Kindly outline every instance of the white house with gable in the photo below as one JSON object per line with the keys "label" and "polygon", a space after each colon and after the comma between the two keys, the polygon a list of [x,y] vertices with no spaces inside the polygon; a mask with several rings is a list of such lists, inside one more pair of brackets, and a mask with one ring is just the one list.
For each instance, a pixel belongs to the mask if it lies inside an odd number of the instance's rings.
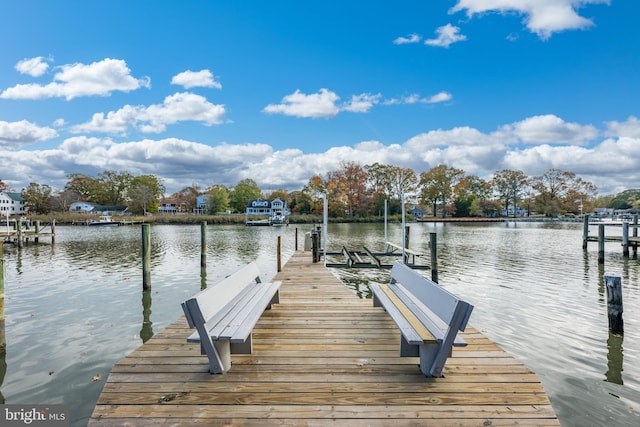
{"label": "white house with gable", "polygon": [[0,191],[0,217],[6,217],[8,212],[8,216],[17,215],[24,215],[27,211],[21,193],[2,191]]}

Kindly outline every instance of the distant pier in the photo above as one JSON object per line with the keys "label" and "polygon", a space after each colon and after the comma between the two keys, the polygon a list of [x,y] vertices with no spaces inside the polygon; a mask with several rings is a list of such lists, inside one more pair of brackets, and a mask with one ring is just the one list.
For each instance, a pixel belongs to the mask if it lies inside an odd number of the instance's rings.
{"label": "distant pier", "polygon": [[52,242],[55,240],[55,219],[51,223],[43,226],[39,221],[19,220],[12,220],[4,221],[3,225],[0,225],[0,242],[12,244],[21,247],[30,241],[38,243],[40,238],[51,238]]}
{"label": "distant pier", "polygon": [[[598,258],[599,263],[604,263],[604,248],[605,242],[620,242],[624,256],[629,258],[631,249],[634,257],[637,257],[638,246],[640,245],[640,238],[638,235],[638,216],[637,214],[632,217],[632,221],[591,221],[589,214],[584,216],[583,229],[583,249],[586,250],[589,242],[598,242],[599,253]],[[618,228],[622,227],[622,234],[606,235],[606,228]],[[598,236],[590,236],[590,226],[598,226]]]}

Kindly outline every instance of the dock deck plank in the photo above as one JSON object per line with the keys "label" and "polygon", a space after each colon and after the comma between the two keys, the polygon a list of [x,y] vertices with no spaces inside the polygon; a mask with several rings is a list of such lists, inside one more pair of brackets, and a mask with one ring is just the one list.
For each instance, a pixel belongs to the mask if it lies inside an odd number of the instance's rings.
{"label": "dock deck plank", "polygon": [[90,426],[115,425],[231,425],[235,426],[304,425],[324,426],[348,425],[353,427],[377,425],[538,425],[558,426],[559,422],[537,375],[470,326],[462,335],[469,346],[455,348],[445,367],[445,378],[425,378],[418,369],[418,358],[399,358],[399,331],[382,308],[373,308],[371,300],[361,300],[320,263],[313,264],[308,253],[296,252],[274,280],[282,280],[280,302],[264,313],[253,332],[253,355],[232,355],[232,369],[224,375],[209,375],[206,356],[201,356],[199,345],[185,342],[191,332],[183,316],[116,364],[109,376],[89,422]]}

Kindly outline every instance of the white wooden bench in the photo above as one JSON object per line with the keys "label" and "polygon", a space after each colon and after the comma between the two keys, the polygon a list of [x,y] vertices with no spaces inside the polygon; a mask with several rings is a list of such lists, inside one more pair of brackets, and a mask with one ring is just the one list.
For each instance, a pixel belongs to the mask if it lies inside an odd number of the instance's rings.
{"label": "white wooden bench", "polygon": [[383,307],[392,318],[401,331],[400,352],[401,357],[420,357],[420,370],[424,375],[430,377],[440,377],[447,358],[451,356],[452,346],[467,346],[462,337],[457,337],[457,331],[464,331],[473,309],[472,305],[462,300],[435,283],[421,275],[402,263],[395,262],[391,270],[391,280],[389,284],[370,283],[374,306]]}
{"label": "white wooden bench", "polygon": [[223,373],[231,368],[231,353],[240,354],[250,354],[252,350],[252,330],[265,309],[271,308],[271,305],[279,302],[279,288],[282,282],[261,283],[257,263],[251,262],[236,272],[212,286],[208,287],[182,303],[182,307],[190,327],[197,330],[187,338],[187,342],[200,342],[202,353],[208,355],[210,372],[214,374]]}

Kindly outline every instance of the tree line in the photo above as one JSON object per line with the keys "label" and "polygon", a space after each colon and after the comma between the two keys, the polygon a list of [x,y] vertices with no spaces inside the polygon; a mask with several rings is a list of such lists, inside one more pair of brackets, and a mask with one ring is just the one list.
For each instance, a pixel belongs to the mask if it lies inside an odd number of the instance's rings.
{"label": "tree line", "polygon": [[[293,214],[322,214],[323,194],[327,197],[330,217],[367,218],[384,215],[385,200],[390,214],[400,214],[402,198],[408,206],[418,207],[428,215],[463,217],[474,216],[529,215],[534,213],[550,217],[592,211],[595,207],[640,208],[640,190],[628,190],[615,196],[597,197],[597,186],[568,171],[550,169],[538,176],[528,176],[521,171],[507,169],[495,172],[490,181],[467,173],[463,170],[442,164],[418,174],[413,169],[377,163],[362,165],[356,162],[343,162],[339,168],[324,175],[313,175],[302,189],[293,191],[281,189],[265,194],[253,179],[243,179],[231,188],[217,183],[202,190],[196,183],[186,187],[168,197],[180,212],[191,213],[196,212],[198,196],[207,195],[206,211],[200,213],[213,214],[228,211],[243,213],[250,200],[259,198],[272,199],[278,197],[285,200]],[[127,172],[106,170],[95,177],[79,174],[70,174],[63,190],[55,193],[47,184],[30,183],[21,193],[29,211],[42,214],[54,211],[67,211],[72,202],[83,201],[109,206],[126,204],[133,214],[156,213],[164,198],[165,188],[160,179],[153,175],[135,176]],[[7,188],[0,179],[0,190]]]}

